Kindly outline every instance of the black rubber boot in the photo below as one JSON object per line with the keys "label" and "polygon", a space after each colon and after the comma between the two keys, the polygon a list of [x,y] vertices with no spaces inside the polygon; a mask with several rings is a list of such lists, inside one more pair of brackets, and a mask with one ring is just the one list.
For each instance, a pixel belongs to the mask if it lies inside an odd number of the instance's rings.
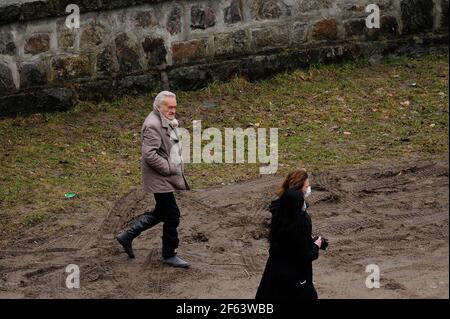
{"label": "black rubber boot", "polygon": [[163,263],[170,266],[174,267],[183,268],[189,268],[190,266],[190,264],[182,259],[175,255],[175,256],[168,258],[163,259]]}
{"label": "black rubber boot", "polygon": [[117,241],[122,245],[129,258],[135,258],[135,256],[132,247],[132,241],[135,237],[129,230],[125,230],[118,235],[116,237]]}
{"label": "black rubber boot", "polygon": [[161,220],[156,217],[155,211],[143,214],[137,221],[136,221],[132,227],[128,229],[123,231],[118,235],[116,236],[116,240],[122,245],[125,251],[130,258],[136,258],[133,251],[132,244],[133,239],[140,235],[144,231],[158,224]]}

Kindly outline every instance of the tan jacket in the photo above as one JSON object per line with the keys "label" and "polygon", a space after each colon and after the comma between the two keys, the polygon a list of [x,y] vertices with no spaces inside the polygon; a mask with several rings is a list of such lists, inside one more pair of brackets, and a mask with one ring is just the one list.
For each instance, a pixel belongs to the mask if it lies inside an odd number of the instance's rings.
{"label": "tan jacket", "polygon": [[144,122],[141,133],[142,152],[141,167],[142,171],[143,191],[153,193],[166,193],[178,190],[188,190],[190,189],[184,174],[184,167],[181,156],[181,144],[178,138],[177,129],[173,130],[167,119],[158,111],[154,110],[149,115]]}

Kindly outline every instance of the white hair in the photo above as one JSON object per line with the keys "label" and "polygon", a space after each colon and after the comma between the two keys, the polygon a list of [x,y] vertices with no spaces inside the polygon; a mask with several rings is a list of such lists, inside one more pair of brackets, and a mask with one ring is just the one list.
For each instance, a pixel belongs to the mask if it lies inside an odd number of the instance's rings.
{"label": "white hair", "polygon": [[156,97],[153,104],[153,109],[157,111],[159,111],[160,105],[161,107],[166,97],[175,97],[176,99],[176,95],[173,93],[169,91],[161,91]]}

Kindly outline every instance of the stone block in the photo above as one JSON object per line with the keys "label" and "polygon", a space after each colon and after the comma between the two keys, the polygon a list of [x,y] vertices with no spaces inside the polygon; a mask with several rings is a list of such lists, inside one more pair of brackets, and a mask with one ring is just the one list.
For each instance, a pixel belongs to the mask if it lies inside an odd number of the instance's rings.
{"label": "stone block", "polygon": [[315,23],[313,27],[313,36],[314,40],[336,40],[338,37],[338,33],[337,22],[335,18],[329,18]]}
{"label": "stone block", "polygon": [[25,47],[24,49],[25,53],[33,54],[33,55],[45,52],[49,50],[50,48],[50,38],[49,34],[45,33],[38,33],[32,35],[26,40]]}
{"label": "stone block", "polygon": [[193,39],[195,40],[180,42],[176,42],[172,44],[172,60],[174,64],[190,62],[201,59],[207,56],[207,39]]}
{"label": "stone block", "polygon": [[226,24],[231,24],[238,23],[243,21],[243,13],[242,4],[241,0],[233,0],[230,5],[224,9],[224,20]]}
{"label": "stone block", "polygon": [[191,29],[195,30],[196,29],[204,29],[202,30],[209,28],[214,27],[216,23],[216,16],[215,12],[211,7],[207,6],[205,6],[195,5],[191,7]]}
{"label": "stone block", "polygon": [[274,27],[267,27],[254,29],[251,31],[252,37],[252,48],[257,51],[260,50],[272,48],[287,47],[289,44],[289,33],[286,27],[278,27],[272,26]]}
{"label": "stone block", "polygon": [[166,63],[166,59],[167,51],[164,39],[160,38],[156,38],[146,37],[142,44],[143,49],[147,56],[148,62],[150,66],[158,66]]}
{"label": "stone block", "polygon": [[75,55],[71,56],[58,57],[54,58],[51,63],[51,67],[54,74],[54,78],[57,80],[67,81],[70,80],[75,80],[83,77],[87,77],[91,75],[90,68],[90,61],[88,56],[84,55]]}
{"label": "stone block", "polygon": [[434,24],[434,13],[433,15],[434,6],[433,1],[429,0],[401,0],[401,8],[402,26],[403,24],[402,33],[405,34],[412,34],[424,32],[428,31],[432,29]]}
{"label": "stone block", "polygon": [[98,72],[103,73],[109,74],[114,73],[118,71],[117,69],[115,57],[115,53],[112,45],[108,45],[97,55],[96,68]]}
{"label": "stone block", "polygon": [[182,29],[182,11],[179,6],[174,6],[169,13],[166,24],[166,28],[168,32],[172,35],[174,35],[180,33]]}
{"label": "stone block", "polygon": [[235,32],[218,34],[214,35],[215,55],[232,55],[241,54],[245,53],[249,51],[248,44],[249,41],[245,30],[240,30]]}
{"label": "stone block", "polygon": [[43,63],[37,62],[29,62],[25,63],[22,63],[19,68],[20,80],[20,87],[25,88],[45,85],[47,82],[47,71],[46,67]]}
{"label": "stone block", "polygon": [[88,26],[83,29],[81,34],[80,41],[80,47],[83,49],[93,49],[100,45],[103,41],[105,34],[105,28],[103,25],[96,23],[90,23]]}
{"label": "stone block", "polygon": [[137,44],[130,40],[130,39],[126,33],[121,33],[116,36],[115,40],[117,61],[118,61],[120,71],[125,74],[138,71],[142,69],[140,62],[140,57],[138,51]]}
{"label": "stone block", "polygon": [[279,19],[283,17],[291,16],[291,7],[287,5],[281,0],[253,0],[250,4],[251,13],[253,19],[258,20],[270,20]]}
{"label": "stone block", "polygon": [[0,55],[15,55],[17,52],[17,48],[14,41],[12,33],[8,31],[4,32],[0,32]]}
{"label": "stone block", "polygon": [[8,65],[1,63],[0,64],[0,93],[4,93],[15,89],[15,86],[12,75],[12,72]]}

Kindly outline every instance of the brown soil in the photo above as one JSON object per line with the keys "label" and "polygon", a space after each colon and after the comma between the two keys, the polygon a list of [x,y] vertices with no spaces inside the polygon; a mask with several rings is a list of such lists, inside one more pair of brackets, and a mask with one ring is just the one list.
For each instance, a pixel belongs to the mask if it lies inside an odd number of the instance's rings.
{"label": "brown soil", "polygon": [[[38,228],[11,240],[8,246],[0,251],[0,298],[253,298],[266,263],[268,243],[266,239],[270,217],[267,207],[281,178],[273,176],[236,184],[175,194],[182,213],[179,255],[194,264],[191,269],[174,269],[161,264],[161,224],[142,234],[134,243],[137,259],[129,260],[115,241],[113,236],[146,210],[153,207],[153,197],[136,190],[131,191],[114,204],[107,213],[79,211],[71,216],[71,226],[50,236],[42,236]],[[310,198],[314,232],[322,234],[330,240],[330,246],[314,264],[316,287],[320,298],[449,298],[449,256],[448,225],[449,217],[448,160],[436,162],[411,160],[399,165],[380,164],[369,168],[355,168],[316,174],[311,178],[313,193]],[[64,270],[68,264],[78,264],[81,271],[81,288],[70,290],[65,287],[66,274]],[[368,289],[365,285],[367,264],[377,264],[381,271],[381,289]]]}

